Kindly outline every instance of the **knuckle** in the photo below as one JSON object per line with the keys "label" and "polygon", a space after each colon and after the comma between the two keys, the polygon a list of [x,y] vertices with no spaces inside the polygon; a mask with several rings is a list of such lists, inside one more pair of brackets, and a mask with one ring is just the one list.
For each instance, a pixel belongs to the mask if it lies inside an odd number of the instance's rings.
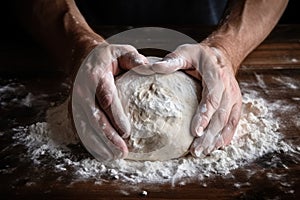
{"label": "knuckle", "polygon": [[[234,80],[231,85],[231,91],[238,95],[238,92],[239,93],[240,93],[240,89],[238,84],[236,80]],[[239,97],[240,96],[242,95],[239,95]]]}
{"label": "knuckle", "polygon": [[107,87],[101,86],[99,87],[98,87],[96,91],[97,95],[97,99],[99,103],[99,104],[103,109],[107,109],[112,103],[113,99],[113,95],[111,91]]}
{"label": "knuckle", "polygon": [[107,139],[111,141],[114,141],[117,134],[116,132],[111,130],[107,130],[105,134],[106,134]]}
{"label": "knuckle", "polygon": [[120,58],[120,57],[125,55],[126,54],[135,50],[135,48],[133,46],[129,45],[112,44],[111,46],[110,44],[110,53],[114,59]]}
{"label": "knuckle", "polygon": [[211,105],[212,108],[216,110],[219,106],[220,104],[219,98],[216,96],[212,94],[209,94],[207,97],[207,103]]}
{"label": "knuckle", "polygon": [[98,77],[104,76],[103,75],[103,69],[99,67],[94,67],[91,71],[91,72],[87,74],[87,80],[92,80]]}
{"label": "knuckle", "polygon": [[191,44],[182,44],[184,45],[180,45],[178,49],[178,50],[183,51],[185,51],[189,49],[190,47],[191,49]]}
{"label": "knuckle", "polygon": [[98,99],[100,105],[103,109],[107,109],[111,106],[113,98],[112,99],[112,95],[108,94],[103,96],[100,96]]}
{"label": "knuckle", "polygon": [[177,51],[173,52],[172,52],[166,55],[165,58],[169,59],[173,59],[179,56],[178,55],[176,52]]}
{"label": "knuckle", "polygon": [[209,122],[210,116],[209,118],[208,113],[204,113],[201,117],[200,121],[197,123],[201,123],[202,126],[206,126]]}
{"label": "knuckle", "polygon": [[196,157],[197,157],[197,153],[196,152],[197,150],[201,145],[199,138],[196,138],[192,144],[189,150],[192,154],[193,155]]}
{"label": "knuckle", "polygon": [[238,125],[239,119],[240,118],[239,115],[235,114],[234,115],[233,114],[229,120],[229,125],[232,127],[236,127]]}
{"label": "knuckle", "polygon": [[220,134],[218,137],[216,144],[216,147],[217,149],[222,148],[225,146],[225,141],[223,137],[224,137],[224,136]]}
{"label": "knuckle", "polygon": [[137,52],[136,48],[134,46],[126,44],[127,45],[122,45],[121,47],[124,51],[131,52]]}
{"label": "knuckle", "polygon": [[227,120],[228,112],[224,109],[221,108],[217,113],[217,117],[220,122],[224,125],[226,124]]}

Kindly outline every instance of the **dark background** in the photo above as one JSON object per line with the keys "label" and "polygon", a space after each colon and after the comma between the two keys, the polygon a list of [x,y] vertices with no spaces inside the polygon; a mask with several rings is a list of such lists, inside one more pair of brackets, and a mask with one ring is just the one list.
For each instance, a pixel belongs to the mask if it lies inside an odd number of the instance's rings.
{"label": "dark background", "polygon": [[[111,0],[103,2],[104,1],[80,0],[75,0],[82,13],[90,24],[94,24],[101,25],[105,24],[124,25],[144,25],[161,24],[165,25],[167,24],[178,25],[182,24],[187,25],[193,24],[216,25],[222,16],[226,6],[227,0],[171,0],[131,0],[127,1],[123,0]],[[290,24],[298,24],[300,21],[298,1],[296,0],[290,0],[287,8],[279,23]],[[277,0],[269,2],[276,3]]]}
{"label": "dark background", "polygon": [[[128,25],[132,26],[139,25],[164,25],[168,24],[175,25],[186,25],[195,24],[212,25],[217,23],[223,12],[226,2],[221,0],[214,1],[208,0],[191,0],[187,1],[181,0],[144,0],[142,4],[140,0],[131,0],[127,1],[123,0],[112,0],[106,1],[88,0],[75,0],[82,13],[90,25]],[[17,0],[0,2],[2,5],[0,9],[1,25],[1,35],[4,32],[9,32],[20,31],[20,25],[17,20],[15,10],[12,2]],[[284,13],[279,22],[279,24],[300,24],[300,8],[298,0],[290,0],[288,5]],[[276,0],[271,2],[276,4]]]}
{"label": "dark background", "polygon": [[[187,1],[181,0],[127,0],[111,0],[107,1],[91,0],[75,0],[82,13],[91,27],[98,27],[98,30],[103,25],[126,26],[142,26],[187,25],[213,25],[217,23],[222,16],[226,3],[226,1],[217,0],[217,2],[209,0],[191,0]],[[12,54],[6,51],[12,43],[14,46],[19,43],[33,49],[31,54],[30,52],[26,53],[29,55],[36,53],[37,46],[39,46],[34,40],[20,24],[17,19],[17,14],[12,4],[20,0],[12,0],[10,1],[2,1],[0,9],[1,24],[0,39],[0,57],[5,58],[12,55]],[[284,13],[279,22],[279,24],[300,24],[300,15],[299,17],[300,8],[298,0],[290,0],[288,5]],[[39,47],[40,51],[40,56],[46,56],[41,47]],[[270,2],[275,3],[278,1],[276,0]],[[37,64],[41,63],[38,59]],[[7,58],[8,63],[10,58]],[[217,9],[212,8],[217,7]]]}

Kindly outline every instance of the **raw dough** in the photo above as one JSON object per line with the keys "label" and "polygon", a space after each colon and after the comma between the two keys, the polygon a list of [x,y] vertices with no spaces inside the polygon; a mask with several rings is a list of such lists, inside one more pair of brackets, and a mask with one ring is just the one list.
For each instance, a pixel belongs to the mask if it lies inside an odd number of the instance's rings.
{"label": "raw dough", "polygon": [[130,120],[131,124],[131,135],[127,141],[129,152],[127,159],[136,160],[168,160],[180,157],[186,154],[193,140],[190,130],[190,126],[191,120],[196,110],[199,101],[200,91],[199,84],[183,72],[177,72],[167,75],[158,74],[146,76],[140,75],[133,71],[129,71],[116,80],[116,85],[122,105]]}
{"label": "raw dough", "polygon": [[[128,71],[116,80],[116,85],[118,89],[119,97],[122,103],[123,107],[129,118],[131,123],[131,136],[126,140],[130,152],[126,159],[135,160],[168,160],[180,157],[187,153],[193,138],[190,132],[190,123],[198,104],[200,93],[200,89],[199,84],[183,72],[177,72],[167,75],[156,74],[147,76],[139,75],[133,71]],[[69,97],[64,103],[56,107],[49,109],[47,113],[47,121],[53,135],[51,138],[64,144],[79,142],[79,138],[74,134],[68,110]]]}

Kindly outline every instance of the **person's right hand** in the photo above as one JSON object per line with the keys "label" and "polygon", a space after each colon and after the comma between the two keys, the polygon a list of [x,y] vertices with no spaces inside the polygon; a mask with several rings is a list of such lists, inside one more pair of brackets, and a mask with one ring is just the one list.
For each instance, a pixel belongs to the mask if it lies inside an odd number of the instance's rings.
{"label": "person's right hand", "polygon": [[[88,151],[97,159],[101,161],[108,161],[126,157],[128,153],[127,146],[123,139],[128,137],[130,133],[130,126],[129,121],[123,109],[119,99],[116,87],[114,83],[114,76],[118,75],[121,70],[127,70],[139,65],[145,64],[149,61],[132,46],[128,45],[114,45],[105,43],[101,43],[93,49],[83,62],[76,76],[73,87],[72,106],[73,117],[78,134],[82,142]],[[95,97],[97,101],[95,104]]]}
{"label": "person's right hand", "polygon": [[198,158],[209,154],[216,149],[221,148],[227,145],[231,142],[240,118],[242,103],[242,97],[240,89],[234,73],[233,65],[225,51],[219,48],[209,46],[203,43],[197,44],[187,44],[179,46],[175,51],[167,55],[163,60],[147,66],[148,67],[142,66],[133,69],[142,74],[160,73],[164,74],[168,74],[178,70],[184,70],[201,79],[203,88],[201,101],[196,111],[191,123],[191,132],[196,137],[190,148],[191,153]]}

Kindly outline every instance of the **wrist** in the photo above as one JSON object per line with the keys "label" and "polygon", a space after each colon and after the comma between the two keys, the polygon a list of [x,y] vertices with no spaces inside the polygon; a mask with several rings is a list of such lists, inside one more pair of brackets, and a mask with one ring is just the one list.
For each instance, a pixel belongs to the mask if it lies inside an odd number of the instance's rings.
{"label": "wrist", "polygon": [[67,73],[71,74],[71,76],[75,74],[85,58],[90,52],[94,48],[101,43],[105,42],[105,40],[91,29],[82,17],[76,17],[76,13],[72,13],[71,11],[64,14],[64,27],[65,33],[67,40],[67,44],[68,48],[67,49],[69,57],[68,61],[66,68]]}
{"label": "wrist", "polygon": [[215,40],[210,40],[210,38],[208,38],[206,39],[200,43],[200,45],[208,47],[211,51],[216,57],[218,60],[219,65],[220,63],[220,67],[224,67],[225,66],[229,68],[230,68],[235,75],[237,71],[240,63],[235,60],[237,58],[231,55],[234,55],[234,53],[232,53],[231,48],[228,48],[228,45],[224,45],[224,41],[220,42],[215,38],[213,39]]}
{"label": "wrist", "polygon": [[99,39],[97,38],[99,37],[87,34],[81,34],[83,35],[79,35],[74,38],[73,39],[71,43],[72,43],[70,47],[71,47],[70,51],[71,57],[70,61],[71,61],[69,66],[68,66],[71,71],[72,72],[76,72],[79,67],[88,54],[97,46],[101,43],[105,42],[103,38]]}

